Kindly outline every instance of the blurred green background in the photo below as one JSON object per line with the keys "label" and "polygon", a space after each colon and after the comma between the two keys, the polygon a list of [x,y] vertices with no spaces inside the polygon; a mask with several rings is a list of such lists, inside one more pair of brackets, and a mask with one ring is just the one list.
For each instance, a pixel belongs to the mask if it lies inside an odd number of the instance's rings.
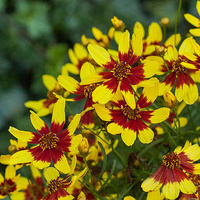
{"label": "blurred green background", "polygon": [[[110,19],[115,16],[124,21],[127,29],[131,32],[135,22],[138,21],[144,25],[146,32],[150,23],[154,21],[160,23],[161,17],[167,17],[171,20],[167,30],[167,36],[169,36],[174,32],[174,28],[178,7],[179,0],[88,0],[0,0],[0,154],[4,154],[8,153],[7,149],[11,135],[7,130],[10,125],[22,130],[33,130],[32,126],[29,119],[29,110],[25,108],[24,103],[29,100],[38,100],[46,97],[47,91],[42,82],[42,75],[47,73],[56,77],[61,73],[61,68],[66,62],[70,62],[67,53],[69,48],[73,48],[73,45],[77,42],[81,43],[81,37],[84,33],[88,37],[92,37],[91,29],[94,26],[100,29],[106,34],[112,25]],[[196,9],[196,0],[184,0],[179,18],[178,31],[184,39],[188,31],[192,27],[183,17],[183,13],[190,13],[198,17]]]}

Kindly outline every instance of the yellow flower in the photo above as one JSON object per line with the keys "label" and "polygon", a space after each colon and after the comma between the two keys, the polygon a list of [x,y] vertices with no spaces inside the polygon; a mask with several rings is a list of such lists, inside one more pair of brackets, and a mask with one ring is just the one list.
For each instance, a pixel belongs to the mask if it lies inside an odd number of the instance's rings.
{"label": "yellow flower", "polygon": [[[200,26],[199,19],[190,14],[188,14],[188,13],[184,15],[185,19],[190,23],[196,27],[198,27],[194,29],[190,29],[189,32],[193,35],[199,37],[200,35]],[[197,11],[200,16],[200,1],[197,1],[196,6]]]}

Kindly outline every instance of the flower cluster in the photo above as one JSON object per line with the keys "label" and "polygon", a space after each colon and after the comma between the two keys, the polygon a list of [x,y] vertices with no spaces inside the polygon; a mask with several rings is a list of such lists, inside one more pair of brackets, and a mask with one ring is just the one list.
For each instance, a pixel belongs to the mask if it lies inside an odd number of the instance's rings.
{"label": "flower cluster", "polygon": [[[61,74],[56,78],[51,75],[42,75],[43,82],[48,90],[47,97],[38,101],[29,101],[25,103],[26,107],[31,109],[30,120],[35,130],[26,131],[10,126],[8,130],[18,141],[12,140],[9,148],[10,154],[0,156],[0,162],[7,166],[5,172],[5,179],[0,173],[0,198],[2,199],[7,196],[13,200],[21,199],[54,200],[75,199],[79,200],[108,199],[115,200],[119,199],[132,200],[146,195],[147,199],[183,199],[200,197],[200,145],[191,143],[198,141],[199,130],[193,121],[194,113],[198,114],[199,104],[196,100],[199,98],[198,87],[200,80],[200,46],[192,35],[181,41],[181,33],[175,33],[166,39],[163,35],[169,22],[168,17],[161,20],[162,27],[154,21],[149,25],[147,37],[142,23],[136,22],[133,26],[133,32],[126,30],[125,23],[116,17],[111,18],[112,25],[106,35],[96,27],[91,28],[94,38],[87,38],[84,34],[81,39],[82,44],[77,43],[68,52],[71,63],[67,63],[61,67]],[[193,35],[199,37],[199,19],[189,14],[185,14],[185,19],[198,28],[189,32]],[[46,122],[41,118],[51,114],[51,122]],[[16,173],[20,168],[24,169],[24,177]],[[197,11],[200,12],[200,4],[197,0]],[[30,167],[28,175],[25,171]],[[117,45],[117,49],[112,48]]]}

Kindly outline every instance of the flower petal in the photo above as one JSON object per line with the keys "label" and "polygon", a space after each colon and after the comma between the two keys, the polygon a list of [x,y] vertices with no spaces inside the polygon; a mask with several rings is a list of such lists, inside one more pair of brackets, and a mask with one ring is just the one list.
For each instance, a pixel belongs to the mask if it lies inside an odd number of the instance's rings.
{"label": "flower petal", "polygon": [[185,19],[190,23],[196,27],[199,27],[199,19],[190,14],[186,13],[187,14],[184,14]]}
{"label": "flower petal", "polygon": [[122,133],[124,128],[118,124],[114,122],[113,122],[109,124],[108,123],[107,130],[107,131],[113,135],[119,134]]}
{"label": "flower petal", "polygon": [[124,143],[128,146],[129,146],[133,145],[136,139],[136,135],[137,135],[135,131],[131,129],[129,129],[128,127],[124,129],[121,134],[121,137]]}
{"label": "flower petal", "polygon": [[29,142],[34,138],[34,134],[32,132],[26,131],[22,131],[10,126],[8,131],[15,137],[25,142]]}
{"label": "flower petal", "polygon": [[42,76],[43,82],[45,86],[49,91],[54,89],[57,83],[56,79],[52,76],[50,75],[45,74],[45,75]]}
{"label": "flower petal", "polygon": [[46,123],[36,114],[32,111],[30,111],[31,113],[30,117],[31,121],[32,124],[37,131],[41,134],[45,134],[49,132],[49,129]]}
{"label": "flower petal", "polygon": [[[174,45],[174,43],[176,47],[180,42],[181,40],[181,36],[178,32],[178,34],[175,35],[175,34],[172,35],[165,41],[164,46],[167,47],[171,45],[175,46]],[[175,36],[176,38],[176,45],[175,42]]]}
{"label": "flower petal", "polygon": [[170,113],[170,109],[165,107],[157,109],[153,111],[152,111],[151,115],[153,115],[148,119],[152,122],[150,123],[159,123],[164,121],[168,118]]}
{"label": "flower petal", "polygon": [[83,80],[87,78],[88,76],[92,76],[96,74],[95,68],[94,67],[91,63],[87,62],[83,64],[80,71],[80,79]]}
{"label": "flower petal", "polygon": [[7,179],[13,179],[16,175],[16,171],[13,165],[10,165],[6,167],[5,174],[5,179],[9,180]]}
{"label": "flower petal", "polygon": [[49,167],[45,169],[44,170],[43,174],[48,184],[49,183],[50,183],[51,180],[56,180],[60,175],[57,169],[53,167]]}
{"label": "flower petal", "polygon": [[107,121],[111,121],[112,117],[111,117],[109,109],[105,108],[105,106],[100,104],[94,104],[93,107],[94,107],[97,114],[102,120]]}

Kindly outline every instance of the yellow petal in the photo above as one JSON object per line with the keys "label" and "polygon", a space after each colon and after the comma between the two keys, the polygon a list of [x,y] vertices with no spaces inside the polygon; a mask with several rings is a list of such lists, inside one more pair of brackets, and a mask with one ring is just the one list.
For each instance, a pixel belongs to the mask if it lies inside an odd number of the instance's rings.
{"label": "yellow petal", "polygon": [[95,102],[99,102],[101,104],[105,104],[109,101],[111,100],[114,95],[113,90],[109,89],[105,86],[103,85],[98,86],[95,90],[94,90],[92,94],[93,100]]}
{"label": "yellow petal", "polygon": [[168,108],[164,107],[162,108],[161,108],[154,110],[152,114],[154,116],[151,116],[149,120],[152,122],[150,123],[158,123],[162,122],[168,118],[170,113],[170,109]]}
{"label": "yellow petal", "polygon": [[144,64],[143,70],[144,68],[144,74],[145,78],[147,78],[151,77],[158,71],[159,63],[155,61],[153,61],[146,59],[148,60],[144,60],[143,64]]}
{"label": "yellow petal", "polygon": [[196,84],[190,84],[188,87],[187,93],[185,93],[185,94],[183,98],[183,99],[185,103],[190,105],[194,103],[198,98],[198,89]]}
{"label": "yellow petal", "polygon": [[191,40],[192,44],[192,45],[194,49],[196,54],[199,55],[200,55],[200,45],[193,39]]}
{"label": "yellow petal", "polygon": [[143,50],[143,46],[142,35],[141,35],[138,33],[137,35],[135,34],[132,35],[132,38],[131,43],[133,51],[133,55],[140,57],[142,54]]}
{"label": "yellow petal", "polygon": [[194,49],[192,44],[193,40],[193,38],[191,37],[189,37],[185,39],[182,43],[179,49],[179,55],[185,55],[183,54],[188,53],[193,54],[194,53]]}
{"label": "yellow petal", "polygon": [[197,11],[200,16],[200,1],[197,1],[196,6]]}
{"label": "yellow petal", "polygon": [[113,122],[109,124],[108,123],[107,130],[107,131],[113,135],[119,134],[123,132],[123,127]]}
{"label": "yellow petal", "polygon": [[141,185],[142,189],[146,192],[153,191],[153,190],[157,190],[163,185],[159,182],[154,180],[156,179],[150,177],[146,179]]}
{"label": "yellow petal", "polygon": [[80,134],[77,135],[72,137],[71,144],[69,148],[70,152],[71,152],[75,151],[78,147],[78,146],[82,140],[82,135]]}
{"label": "yellow petal", "polygon": [[98,28],[94,27],[92,28],[92,32],[96,40],[101,40],[103,35],[103,34]]}
{"label": "yellow petal", "polygon": [[200,28],[196,28],[194,29],[190,29],[189,32],[194,36],[199,37],[200,35]]}
{"label": "yellow petal", "polygon": [[196,27],[199,27],[199,19],[190,14],[186,13],[188,14],[184,14],[185,19],[190,23]]}
{"label": "yellow petal", "polygon": [[81,60],[88,57],[88,53],[85,47],[82,45],[78,43],[77,42],[74,46],[74,50],[75,54],[79,60]]}
{"label": "yellow petal", "polygon": [[69,76],[65,76],[62,75],[58,76],[58,82],[61,86],[67,90],[72,93],[76,92],[79,86],[79,82],[73,78]]}
{"label": "yellow petal", "polygon": [[147,43],[149,44],[153,43],[158,42],[158,43],[162,41],[162,32],[161,28],[158,23],[155,22],[151,23],[151,24],[148,29],[148,37],[146,39]]}
{"label": "yellow petal", "polygon": [[9,160],[11,156],[12,155],[1,155],[0,158],[0,163],[5,165],[9,165]]}
{"label": "yellow petal", "polygon": [[88,46],[88,50],[92,57],[95,61],[97,63],[101,66],[105,65],[111,61],[110,56],[110,54],[102,47],[98,45],[94,44],[89,44]]}
{"label": "yellow petal", "polygon": [[105,108],[105,106],[100,104],[96,104],[92,106],[94,107],[97,114],[102,120],[107,121],[111,121],[112,117],[111,117],[109,109]]}
{"label": "yellow petal", "polygon": [[178,59],[178,53],[175,47],[171,46],[170,45],[167,49],[166,54],[165,52],[164,59],[170,61],[176,60],[175,61]]}
{"label": "yellow petal", "polygon": [[57,169],[53,167],[49,167],[45,169],[44,170],[43,174],[48,184],[49,183],[50,183],[51,180],[56,180],[60,175]]}
{"label": "yellow petal", "polygon": [[25,142],[28,142],[32,140],[34,136],[32,133],[33,132],[25,131],[21,131],[15,128],[10,126],[8,131],[15,137]]}
{"label": "yellow petal", "polygon": [[45,127],[45,122],[39,117],[38,117],[37,113],[36,115],[33,111],[30,111],[31,113],[30,117],[32,125],[33,125],[35,129],[39,131],[43,128]]}
{"label": "yellow petal", "polygon": [[136,105],[135,98],[134,94],[129,91],[125,91],[121,90],[122,95],[123,95],[125,100],[128,105],[129,106],[133,109],[135,109]]}
{"label": "yellow petal", "polygon": [[122,133],[121,136],[122,139],[124,143],[128,146],[129,146],[133,145],[136,139],[136,135],[137,135],[135,131],[128,129],[130,128],[125,128]]}
{"label": "yellow petal", "polygon": [[44,75],[42,76],[43,82],[45,86],[48,90],[53,90],[55,87],[57,82],[55,78],[53,76],[49,75],[45,74],[47,75]]}
{"label": "yellow petal", "polygon": [[56,168],[61,172],[65,174],[69,173],[71,170],[71,169],[68,163],[66,156],[63,154],[60,158],[56,163],[54,163],[55,168]]}
{"label": "yellow petal", "polygon": [[91,75],[86,78],[82,80],[81,79],[80,85],[86,85],[99,82],[106,80],[104,79],[103,79],[101,75],[97,74],[93,74],[95,75]]}
{"label": "yellow petal", "polygon": [[70,63],[66,63],[62,68],[62,73],[60,74],[67,76],[68,76],[68,72],[69,72],[73,74],[78,75],[79,74],[79,70],[77,66],[73,64]]}
{"label": "yellow petal", "polygon": [[11,156],[9,161],[10,165],[12,165],[24,163],[28,163],[33,161],[34,159],[34,158],[29,150],[22,150],[20,151],[19,151],[15,153]]}
{"label": "yellow petal", "polygon": [[138,137],[140,141],[141,142],[147,144],[153,141],[154,136],[154,132],[148,127],[144,128],[146,129],[140,130],[139,129]]}
{"label": "yellow petal", "polygon": [[169,199],[176,199],[179,195],[180,190],[179,188],[179,184],[180,183],[176,182],[171,183],[173,182],[169,182],[165,185],[164,185],[162,190],[165,197]]}
{"label": "yellow petal", "polygon": [[178,101],[181,102],[186,94],[187,94],[188,90],[188,85],[184,83],[183,82],[183,86],[182,84],[179,88],[176,88],[175,93],[175,95]]}
{"label": "yellow petal", "polygon": [[70,137],[72,135],[73,135],[76,129],[80,122],[81,116],[80,114],[76,114],[73,118],[69,125],[68,124],[68,129]]}
{"label": "yellow petal", "polygon": [[114,36],[115,41],[118,45],[120,40],[120,39],[123,33],[120,31],[115,31]]}
{"label": "yellow petal", "polygon": [[196,192],[196,188],[194,184],[193,184],[191,180],[187,180],[186,178],[180,181],[182,182],[178,183],[180,184],[180,189],[183,193],[188,194],[192,194]]}
{"label": "yellow petal", "polygon": [[[178,33],[179,34],[174,35],[176,34],[171,35],[166,41],[164,44],[165,47],[167,47],[171,45],[174,46],[175,45],[176,46],[180,43],[181,39],[181,35]],[[176,38],[176,45],[175,42],[175,36]]]}
{"label": "yellow petal", "polygon": [[41,173],[40,172],[34,165],[30,165],[31,172],[34,179],[35,180],[40,177],[41,177]]}
{"label": "yellow petal", "polygon": [[71,49],[69,49],[68,52],[69,57],[71,62],[75,65],[79,64],[78,63],[78,59],[73,50]]}
{"label": "yellow petal", "polygon": [[32,163],[35,167],[39,169],[43,169],[49,166],[51,163],[49,162],[38,160],[36,161],[35,159]]}
{"label": "yellow petal", "polygon": [[145,31],[143,26],[140,22],[136,22],[133,29],[133,33],[137,35],[138,34],[140,34],[143,39],[145,35]]}
{"label": "yellow petal", "polygon": [[96,74],[95,68],[94,67],[91,63],[87,62],[83,64],[80,71],[80,79],[83,80],[87,78],[88,76],[92,76]]}
{"label": "yellow petal", "polygon": [[127,54],[129,53],[130,45],[130,33],[126,30],[122,35],[120,39],[118,50],[122,55]]}
{"label": "yellow petal", "polygon": [[5,173],[5,177],[8,181],[8,179],[13,179],[16,175],[16,171],[13,165],[10,165],[6,167]]}
{"label": "yellow petal", "polygon": [[160,190],[155,190],[157,191],[152,191],[148,192],[147,197],[147,199],[145,200],[162,200],[160,192]]}
{"label": "yellow petal", "polygon": [[65,99],[61,97],[61,99],[60,97],[56,103],[55,103],[52,115],[52,119],[51,123],[53,123],[61,125],[65,122]]}

